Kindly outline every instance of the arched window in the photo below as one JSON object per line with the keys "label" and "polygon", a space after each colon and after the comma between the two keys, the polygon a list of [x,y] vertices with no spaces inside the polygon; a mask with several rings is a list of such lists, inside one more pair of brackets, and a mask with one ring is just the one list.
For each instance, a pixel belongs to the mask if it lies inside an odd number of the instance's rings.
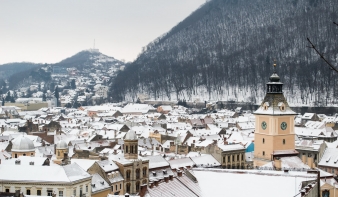
{"label": "arched window", "polygon": [[127,183],[126,186],[126,192],[129,193],[130,193],[130,183]]}
{"label": "arched window", "polygon": [[128,153],[128,146],[126,144],[126,148],[125,152]]}
{"label": "arched window", "polygon": [[264,145],[265,142],[265,139],[263,137],[262,141]]}
{"label": "arched window", "polygon": [[136,169],[136,179],[139,179],[140,177],[140,169]]}
{"label": "arched window", "polygon": [[283,139],[283,143],[284,145],[286,141],[284,140],[286,139]]}
{"label": "arched window", "polygon": [[264,150],[262,154],[263,154],[264,157],[265,155],[265,151]]}
{"label": "arched window", "polygon": [[130,179],[131,172],[132,171],[128,170],[126,172],[126,178],[129,179]]}
{"label": "arched window", "polygon": [[131,153],[135,153],[133,152],[134,148],[131,144]]}
{"label": "arched window", "polygon": [[147,175],[147,168],[145,166],[142,171],[143,171],[143,177],[146,177]]}
{"label": "arched window", "polygon": [[138,180],[136,183],[136,192],[138,192],[140,188],[140,182]]}

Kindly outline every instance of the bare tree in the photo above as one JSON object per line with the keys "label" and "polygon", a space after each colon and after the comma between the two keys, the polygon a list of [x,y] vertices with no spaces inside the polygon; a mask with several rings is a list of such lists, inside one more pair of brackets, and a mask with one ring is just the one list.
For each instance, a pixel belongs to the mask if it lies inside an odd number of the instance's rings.
{"label": "bare tree", "polygon": [[[320,57],[320,58],[324,60],[326,64],[330,67],[331,70],[333,70],[338,73],[338,69],[329,61],[328,60],[324,55],[324,53],[320,51],[319,50],[308,37],[307,39],[310,44],[309,48],[312,48]],[[332,23],[337,26],[338,26],[338,24],[335,22]]]}

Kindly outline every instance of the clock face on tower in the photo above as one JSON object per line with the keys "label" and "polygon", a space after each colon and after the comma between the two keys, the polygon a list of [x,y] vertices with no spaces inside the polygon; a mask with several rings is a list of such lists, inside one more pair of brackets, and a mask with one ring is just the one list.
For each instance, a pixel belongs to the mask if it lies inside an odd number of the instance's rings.
{"label": "clock face on tower", "polygon": [[287,123],[286,122],[282,122],[281,125],[281,129],[284,130],[287,128]]}
{"label": "clock face on tower", "polygon": [[267,128],[267,124],[264,120],[261,124],[262,129],[265,130]]}

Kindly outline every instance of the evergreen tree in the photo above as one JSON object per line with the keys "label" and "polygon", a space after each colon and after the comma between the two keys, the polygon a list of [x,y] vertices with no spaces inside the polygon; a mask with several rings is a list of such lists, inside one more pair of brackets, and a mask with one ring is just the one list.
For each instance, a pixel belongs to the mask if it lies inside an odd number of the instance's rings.
{"label": "evergreen tree", "polygon": [[59,105],[59,93],[58,86],[55,87],[54,95],[57,100],[57,108]]}
{"label": "evergreen tree", "polygon": [[76,89],[76,86],[75,79],[72,79],[71,82],[71,87],[72,89]]}
{"label": "evergreen tree", "polygon": [[8,90],[7,95],[5,99],[5,101],[9,102],[10,100],[11,102],[11,98],[10,91],[9,92]]}
{"label": "evergreen tree", "polygon": [[42,100],[45,101],[46,101],[46,92],[44,91],[42,96]]}

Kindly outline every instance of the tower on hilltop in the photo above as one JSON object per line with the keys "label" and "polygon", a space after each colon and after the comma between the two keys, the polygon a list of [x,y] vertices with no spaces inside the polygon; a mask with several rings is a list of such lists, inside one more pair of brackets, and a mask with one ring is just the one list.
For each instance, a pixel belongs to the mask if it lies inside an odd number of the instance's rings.
{"label": "tower on hilltop", "polygon": [[254,142],[255,146],[254,155],[255,158],[270,161],[274,160],[276,158],[287,156],[294,156],[298,154],[295,148],[294,118],[296,114],[289,106],[283,94],[283,84],[280,79],[276,71],[276,63],[274,63],[274,71],[270,78],[269,82],[267,84],[267,88],[265,97],[259,108],[254,112],[255,116],[255,138]]}

